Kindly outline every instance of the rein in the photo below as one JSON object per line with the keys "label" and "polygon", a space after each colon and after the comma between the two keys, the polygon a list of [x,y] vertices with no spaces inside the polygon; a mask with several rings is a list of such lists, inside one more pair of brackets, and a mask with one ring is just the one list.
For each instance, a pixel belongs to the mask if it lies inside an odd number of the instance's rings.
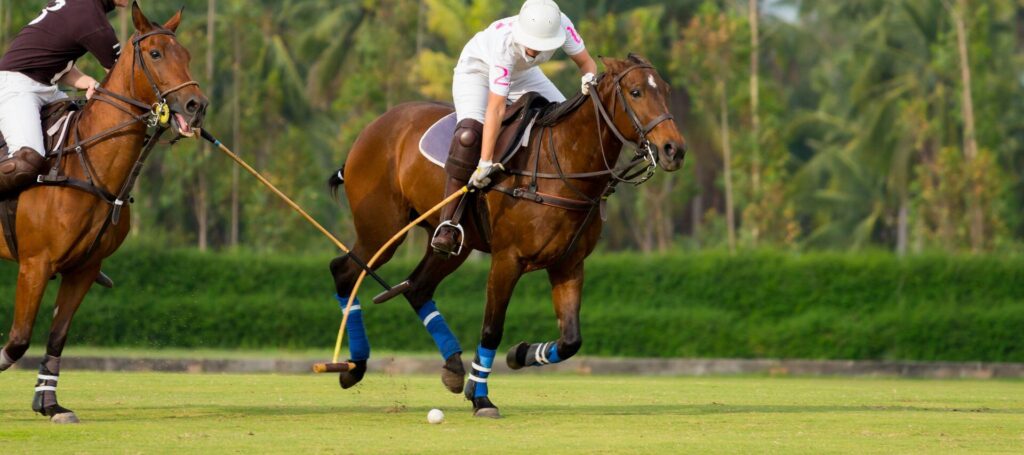
{"label": "rein", "polygon": [[[176,36],[171,30],[160,29],[133,37],[132,41],[134,49],[131,74],[130,97],[115,93],[102,87],[95,87],[97,94],[92,98],[110,105],[127,114],[130,119],[85,139],[79,139],[79,124],[75,124],[72,138],[67,145],[56,151],[57,159],[47,175],[39,175],[37,183],[46,186],[68,187],[94,195],[110,206],[107,216],[83,258],[89,258],[108,228],[119,223],[122,207],[131,200],[130,194],[148,156],[169,127],[171,112],[165,96],[190,86],[199,86],[198,82],[192,80],[163,91],[157,86],[156,81],[142,57],[140,43],[150,37],[160,35]],[[144,146],[125,181],[120,185],[117,195],[110,193],[99,180],[88,157],[86,148],[109,138],[126,128],[139,123],[154,131],[147,135]],[[135,65],[141,68],[157,100],[152,106],[135,98]],[[72,151],[79,158],[86,180],[74,179],[61,174],[64,155]],[[132,108],[143,109],[143,114],[136,114]]]}
{"label": "rein", "polygon": [[[532,170],[511,169],[505,172],[511,175],[531,177],[529,187],[514,188],[494,187],[493,189],[517,199],[523,199],[550,206],[575,211],[590,211],[614,193],[618,184],[625,183],[636,185],[643,184],[653,176],[657,168],[657,160],[647,136],[656,126],[675,117],[670,113],[666,112],[644,125],[626,99],[621,84],[622,79],[636,69],[654,69],[651,65],[639,64],[630,67],[615,77],[613,82],[616,96],[613,100],[612,111],[617,101],[621,102],[638,136],[638,141],[628,140],[616,125],[600,97],[595,85],[589,92],[597,120],[598,135],[602,135],[604,127],[608,128],[621,143],[633,145],[636,150],[634,157],[622,166],[614,167],[608,160],[603,141],[600,141],[601,155],[605,170],[581,173],[565,173],[557,156],[552,125],[545,126],[538,136],[538,143],[543,144],[544,135],[547,134],[550,160],[555,166],[557,173],[539,173],[540,148],[534,158]],[[559,179],[581,199],[578,200],[540,193],[537,190],[538,179]],[[596,198],[590,197],[569,181],[595,178],[609,176],[611,180],[601,195]],[[514,153],[503,160],[503,165],[512,159]],[[605,77],[603,74],[598,82]]]}

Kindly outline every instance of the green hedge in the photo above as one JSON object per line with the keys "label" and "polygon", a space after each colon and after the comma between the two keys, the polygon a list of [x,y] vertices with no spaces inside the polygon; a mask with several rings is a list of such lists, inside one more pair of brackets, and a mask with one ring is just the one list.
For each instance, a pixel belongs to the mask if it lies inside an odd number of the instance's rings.
{"label": "green hedge", "polygon": [[[676,357],[784,357],[788,358],[1024,361],[1024,258],[922,256],[900,259],[884,254],[850,255],[823,253],[801,255],[761,252],[731,256],[720,253],[657,255],[604,255],[588,260],[582,321],[585,355]],[[100,346],[244,348],[332,348],[340,317],[326,265],[330,257],[296,257],[233,253],[161,252],[136,246],[119,252],[104,268],[118,283],[116,290],[93,289],[75,320],[70,343]],[[477,344],[484,302],[487,261],[470,262],[443,285],[436,301],[465,348]],[[504,346],[523,340],[534,342],[557,339],[557,325],[550,300],[550,288],[543,273],[533,273],[522,279],[509,309]],[[380,350],[431,351],[433,344],[409,307],[399,299],[383,306],[367,304],[364,312],[372,347]],[[7,264],[0,268],[0,331],[10,326],[16,266]],[[45,341],[57,282],[53,283],[41,311],[34,340]],[[394,282],[413,268],[414,262],[391,263],[384,272]],[[367,282],[362,298],[366,301],[380,289]]]}

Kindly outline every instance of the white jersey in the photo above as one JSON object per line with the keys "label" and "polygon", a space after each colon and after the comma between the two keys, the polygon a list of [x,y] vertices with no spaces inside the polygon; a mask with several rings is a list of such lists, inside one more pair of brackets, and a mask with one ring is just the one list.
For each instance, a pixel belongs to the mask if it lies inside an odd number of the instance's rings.
{"label": "white jersey", "polygon": [[[507,97],[514,80],[519,76],[551,59],[555,51],[542,52],[534,58],[527,56],[524,48],[513,40],[512,29],[519,16],[513,16],[494,22],[486,29],[476,34],[464,48],[455,71],[456,74],[478,74],[488,77],[490,92]],[[562,13],[562,28],[565,33],[565,42],[561,48],[570,56],[575,56],[585,50],[584,42],[568,17]]]}

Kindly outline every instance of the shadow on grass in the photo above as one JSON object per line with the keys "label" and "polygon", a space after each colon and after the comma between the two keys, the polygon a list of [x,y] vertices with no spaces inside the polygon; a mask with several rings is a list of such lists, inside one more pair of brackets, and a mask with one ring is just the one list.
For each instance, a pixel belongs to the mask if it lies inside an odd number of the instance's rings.
{"label": "shadow on grass", "polygon": [[[545,415],[586,416],[657,416],[672,415],[687,416],[741,414],[788,414],[877,413],[893,414],[906,413],[966,413],[1012,415],[1024,415],[1024,409],[964,408],[901,406],[789,406],[767,405],[731,405],[712,403],[703,404],[595,405],[572,405],[508,406],[501,409],[511,416]],[[108,408],[94,408],[84,407],[80,409],[93,422],[121,421],[129,415],[136,418],[173,420],[204,418],[334,416],[405,414],[425,414],[431,407],[395,405],[391,406],[299,406],[277,405],[273,406],[191,405],[127,407],[112,414]],[[459,412],[460,408],[452,408],[449,412]],[[464,411],[470,412],[468,402]],[[27,418],[32,415],[18,416]]]}

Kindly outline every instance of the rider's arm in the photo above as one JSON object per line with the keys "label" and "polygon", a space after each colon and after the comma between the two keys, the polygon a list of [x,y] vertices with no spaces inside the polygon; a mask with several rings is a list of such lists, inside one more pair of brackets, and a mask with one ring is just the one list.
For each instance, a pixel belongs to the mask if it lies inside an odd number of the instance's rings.
{"label": "rider's arm", "polygon": [[597,74],[597,64],[586,49],[583,49],[580,53],[570,56],[571,58],[579,68],[582,74]]}
{"label": "rider's arm", "polygon": [[486,109],[481,148],[481,161],[492,161],[501,122],[505,114],[507,97],[493,92],[489,92],[487,108]]}
{"label": "rider's arm", "polygon": [[83,73],[74,65],[69,72],[62,77],[59,81],[62,84],[82,90],[87,90],[87,98],[91,98],[94,92],[94,88],[97,82],[94,78]]}

